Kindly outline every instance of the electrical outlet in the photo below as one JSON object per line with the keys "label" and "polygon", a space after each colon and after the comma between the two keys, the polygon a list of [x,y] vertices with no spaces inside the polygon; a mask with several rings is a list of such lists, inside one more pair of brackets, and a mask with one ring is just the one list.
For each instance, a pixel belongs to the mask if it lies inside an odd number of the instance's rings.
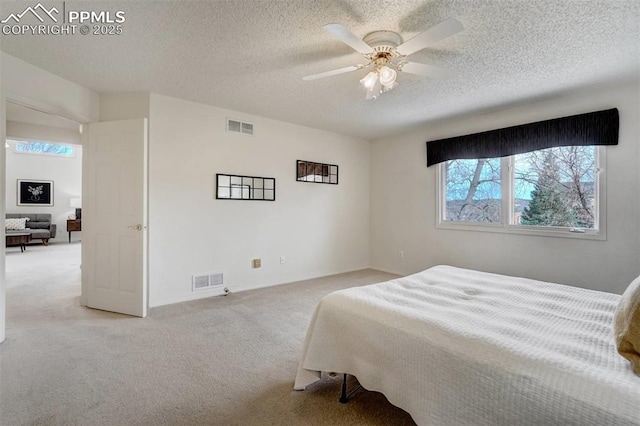
{"label": "electrical outlet", "polygon": [[285,264],[286,261],[286,257],[284,256],[280,256],[280,264]]}
{"label": "electrical outlet", "polygon": [[261,266],[261,259],[259,258],[257,259],[253,259],[252,262],[252,267],[255,268],[260,268]]}
{"label": "electrical outlet", "polygon": [[403,259],[404,259],[404,251],[402,250],[400,251],[399,252],[400,258]]}

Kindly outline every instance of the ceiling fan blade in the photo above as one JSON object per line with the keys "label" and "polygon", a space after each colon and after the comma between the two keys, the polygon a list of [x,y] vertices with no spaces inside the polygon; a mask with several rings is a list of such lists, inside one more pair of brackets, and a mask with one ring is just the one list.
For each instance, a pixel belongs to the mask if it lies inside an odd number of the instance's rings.
{"label": "ceiling fan blade", "polygon": [[410,73],[437,79],[448,79],[456,77],[456,75],[453,71],[430,65],[418,63],[410,62],[403,62],[398,65],[398,70],[404,72]]}
{"label": "ceiling fan blade", "polygon": [[360,63],[359,65],[350,66],[337,69],[316,74],[306,76],[301,78],[302,80],[309,81],[321,78],[337,75],[358,70],[365,67]]}
{"label": "ceiling fan blade", "polygon": [[402,55],[407,56],[424,48],[431,44],[464,30],[463,24],[454,18],[450,18],[442,22],[419,34],[396,48],[396,51]]}
{"label": "ceiling fan blade", "polygon": [[337,23],[330,24],[326,24],[323,28],[332,35],[351,47],[355,50],[362,54],[369,54],[374,52],[373,48],[372,48],[358,37],[354,34],[348,29],[342,25]]}

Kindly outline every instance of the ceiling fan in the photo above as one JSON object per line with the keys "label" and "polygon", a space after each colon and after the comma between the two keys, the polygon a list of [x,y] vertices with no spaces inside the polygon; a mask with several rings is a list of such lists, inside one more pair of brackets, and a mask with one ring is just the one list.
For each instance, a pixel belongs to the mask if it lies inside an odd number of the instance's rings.
{"label": "ceiling fan", "polygon": [[396,80],[398,71],[435,78],[443,79],[453,77],[454,73],[445,69],[430,65],[406,61],[406,57],[425,48],[429,45],[464,30],[463,24],[454,18],[450,18],[436,25],[405,42],[397,32],[383,30],[371,32],[361,39],[344,26],[337,23],[327,24],[323,28],[328,32],[363,55],[369,62],[365,64],[358,64],[303,77],[303,80],[308,81],[355,71],[373,66],[373,68],[360,82],[366,89],[366,99],[376,99],[380,94],[393,89],[398,85]]}

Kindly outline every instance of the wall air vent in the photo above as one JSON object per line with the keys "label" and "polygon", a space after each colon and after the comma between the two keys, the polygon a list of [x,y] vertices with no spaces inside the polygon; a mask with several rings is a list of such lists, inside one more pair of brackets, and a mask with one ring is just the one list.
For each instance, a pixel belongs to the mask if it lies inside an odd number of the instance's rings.
{"label": "wall air vent", "polygon": [[227,131],[230,132],[243,134],[250,135],[254,135],[254,125],[251,123],[239,121],[237,120],[227,119]]}
{"label": "wall air vent", "polygon": [[253,135],[253,124],[249,123],[244,123],[243,121],[241,128],[242,126],[242,133],[245,134]]}
{"label": "wall air vent", "polygon": [[194,275],[192,277],[192,291],[196,291],[208,289],[220,286],[224,284],[223,273],[216,273],[212,274]]}

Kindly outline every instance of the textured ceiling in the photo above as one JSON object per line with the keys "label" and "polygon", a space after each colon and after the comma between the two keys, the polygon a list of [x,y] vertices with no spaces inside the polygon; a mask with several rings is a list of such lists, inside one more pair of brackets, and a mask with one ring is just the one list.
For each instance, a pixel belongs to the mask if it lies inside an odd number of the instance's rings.
{"label": "textured ceiling", "polygon": [[[439,1],[387,0],[281,0],[189,1],[66,1],[66,9],[125,11],[126,17],[121,36],[12,36],[2,36],[1,50],[100,93],[148,91],[369,139],[405,131],[412,126],[445,117],[485,110],[616,80],[637,78],[640,73],[640,2],[634,0],[443,0]],[[358,36],[380,29],[396,31],[406,40],[452,16],[462,22],[466,30],[410,56],[410,60],[444,67],[456,71],[456,79],[440,81],[401,72],[398,87],[375,101],[365,101],[363,88],[358,82],[366,70],[305,82],[300,77],[363,62],[362,56],[324,31],[321,26],[333,22],[342,23]],[[36,1],[1,1],[0,14],[3,18],[11,12],[19,12]],[[46,6],[59,5],[63,2],[43,1]]]}

